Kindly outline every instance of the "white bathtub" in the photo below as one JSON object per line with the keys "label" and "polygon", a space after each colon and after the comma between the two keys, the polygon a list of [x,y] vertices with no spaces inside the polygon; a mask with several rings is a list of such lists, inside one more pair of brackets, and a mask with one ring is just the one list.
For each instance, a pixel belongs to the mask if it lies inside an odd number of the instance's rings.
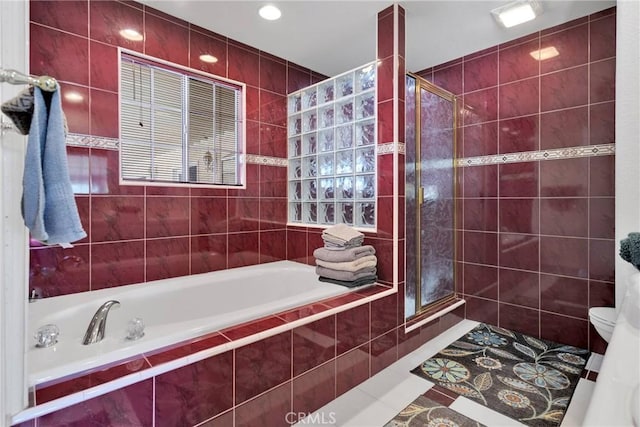
{"label": "white bathtub", "polygon": [[[35,385],[146,352],[237,324],[318,300],[348,292],[349,288],[317,281],[313,267],[289,261],[272,263],[157,281],[44,299],[29,304],[29,329],[32,337],[40,326],[52,323],[60,328],[60,337],[55,347],[35,348],[35,339],[28,340],[29,385]],[[120,306],[111,309],[107,320],[105,338],[97,343],[85,346],[81,342],[89,322],[100,305],[111,299],[119,300]],[[145,324],[145,337],[135,341],[125,340],[127,322],[134,317],[142,318]]]}

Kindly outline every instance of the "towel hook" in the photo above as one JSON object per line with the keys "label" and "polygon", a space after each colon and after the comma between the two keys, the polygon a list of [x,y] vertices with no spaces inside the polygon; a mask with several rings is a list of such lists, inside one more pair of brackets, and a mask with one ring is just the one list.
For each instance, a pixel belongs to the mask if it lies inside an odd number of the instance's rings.
{"label": "towel hook", "polygon": [[0,82],[7,82],[14,85],[29,84],[36,86],[45,91],[52,92],[57,90],[58,86],[56,79],[50,76],[42,75],[44,76],[34,77],[23,74],[15,70],[8,70],[0,69]]}

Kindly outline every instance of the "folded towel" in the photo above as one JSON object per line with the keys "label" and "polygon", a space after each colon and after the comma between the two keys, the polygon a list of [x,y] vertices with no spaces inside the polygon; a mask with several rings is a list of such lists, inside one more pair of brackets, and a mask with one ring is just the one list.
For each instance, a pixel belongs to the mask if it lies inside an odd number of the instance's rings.
{"label": "folded towel", "polygon": [[34,113],[30,127],[26,153],[23,180],[23,194],[22,205],[25,224],[29,229],[33,238],[47,244],[66,244],[87,237],[80,220],[68,171],[64,122],[59,90],[50,94],[51,98],[48,109],[42,90],[36,87],[34,91]]}
{"label": "folded towel", "polygon": [[348,248],[340,251],[332,250],[325,248],[318,248],[313,252],[314,258],[330,262],[348,262],[366,256],[375,254],[375,249],[370,245],[366,245],[364,246],[359,246],[352,248]]}
{"label": "folded towel", "polygon": [[353,272],[364,268],[373,267],[377,266],[377,257],[374,255],[369,255],[347,262],[330,262],[316,259],[316,265],[324,267],[333,270]]}
{"label": "folded towel", "polygon": [[338,251],[357,247],[361,246],[363,242],[363,238],[359,240],[352,241],[345,243],[336,243],[324,240],[324,247],[329,250]]}
{"label": "folded towel", "polygon": [[320,276],[318,281],[324,282],[331,283],[344,286],[351,288],[365,285],[375,283],[377,280],[377,276],[373,275],[371,276],[366,276],[360,279],[353,281],[345,281],[337,280],[326,277]]}
{"label": "folded towel", "polygon": [[351,227],[341,223],[342,224],[337,224],[324,230],[322,234],[323,238],[327,238],[332,239],[332,241],[338,240],[338,242],[341,241],[346,243],[354,239],[360,239],[364,238],[364,235]]}
{"label": "folded towel", "polygon": [[359,270],[355,272],[349,272],[345,271],[333,270],[320,266],[316,266],[316,275],[329,278],[336,280],[348,281],[352,281],[360,279],[368,276],[375,275],[377,271],[375,267],[370,267]]}

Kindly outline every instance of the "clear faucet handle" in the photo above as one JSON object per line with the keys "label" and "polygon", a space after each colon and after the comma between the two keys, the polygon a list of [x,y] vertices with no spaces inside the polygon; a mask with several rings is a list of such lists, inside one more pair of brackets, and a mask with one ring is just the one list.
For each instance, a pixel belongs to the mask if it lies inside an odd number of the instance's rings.
{"label": "clear faucet handle", "polygon": [[54,324],[48,324],[38,328],[34,337],[36,340],[36,347],[40,348],[44,348],[52,346],[56,344],[60,332],[58,327]]}
{"label": "clear faucet handle", "polygon": [[134,317],[128,322],[127,327],[127,335],[126,339],[131,340],[136,340],[141,338],[145,335],[144,330],[145,326],[143,320],[137,317]]}

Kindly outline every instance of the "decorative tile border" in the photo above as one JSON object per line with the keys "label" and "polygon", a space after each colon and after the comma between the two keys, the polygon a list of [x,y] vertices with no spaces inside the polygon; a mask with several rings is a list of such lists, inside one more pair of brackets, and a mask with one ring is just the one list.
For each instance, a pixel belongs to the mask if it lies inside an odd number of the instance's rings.
{"label": "decorative tile border", "polygon": [[251,154],[245,154],[245,160],[247,164],[255,164],[268,166],[283,167],[287,167],[288,163],[286,158],[271,157],[267,156],[263,156]]}
{"label": "decorative tile border", "polygon": [[522,152],[463,158],[458,159],[456,166],[461,167],[486,165],[512,163],[564,159],[599,156],[611,155],[615,155],[615,142],[608,144],[583,146],[536,151]]}
{"label": "decorative tile border", "polygon": [[377,144],[377,154],[382,155],[393,154],[397,146],[398,153],[405,154],[405,144],[400,142],[396,143],[392,142],[391,143]]}
{"label": "decorative tile border", "polygon": [[96,148],[114,150],[118,150],[119,146],[119,139],[115,138],[101,137],[97,136],[93,136],[81,134],[69,133],[66,139],[66,144],[70,146],[82,147],[89,148]]}

